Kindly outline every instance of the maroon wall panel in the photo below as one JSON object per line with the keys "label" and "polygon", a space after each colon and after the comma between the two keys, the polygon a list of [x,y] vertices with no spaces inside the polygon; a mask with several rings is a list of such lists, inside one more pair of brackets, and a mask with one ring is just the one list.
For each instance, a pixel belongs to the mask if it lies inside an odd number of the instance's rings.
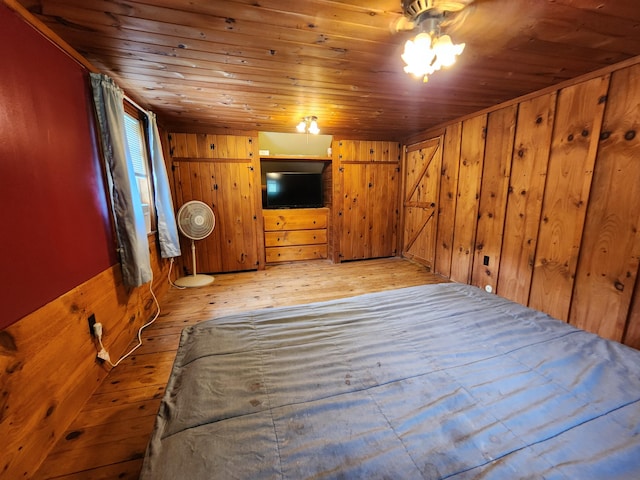
{"label": "maroon wall panel", "polygon": [[87,71],[4,5],[0,4],[0,136],[0,275],[0,329],[5,327],[80,284],[117,262],[102,171],[95,141]]}

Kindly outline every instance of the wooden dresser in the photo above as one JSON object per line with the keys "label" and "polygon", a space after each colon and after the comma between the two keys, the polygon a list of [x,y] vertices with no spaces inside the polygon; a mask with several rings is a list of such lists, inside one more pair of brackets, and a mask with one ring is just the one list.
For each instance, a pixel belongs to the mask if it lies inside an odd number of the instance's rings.
{"label": "wooden dresser", "polygon": [[273,263],[317,259],[326,259],[328,255],[328,238],[327,231],[329,208],[305,208],[303,209],[263,209],[265,243],[266,263]]}

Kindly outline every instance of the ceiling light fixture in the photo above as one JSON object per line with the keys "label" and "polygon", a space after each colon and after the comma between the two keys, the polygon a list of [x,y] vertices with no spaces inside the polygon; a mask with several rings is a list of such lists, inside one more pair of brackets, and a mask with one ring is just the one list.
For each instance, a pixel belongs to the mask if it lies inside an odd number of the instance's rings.
{"label": "ceiling light fixture", "polygon": [[296,128],[299,133],[310,133],[316,135],[320,132],[317,121],[318,120],[316,116],[308,116],[303,118],[303,120],[298,124]]}
{"label": "ceiling light fixture", "polygon": [[412,40],[406,41],[404,52],[401,57],[406,64],[404,71],[418,78],[422,78],[424,83],[428,81],[428,76],[444,67],[448,67],[454,64],[458,55],[464,50],[465,44],[454,44],[450,36],[440,34],[440,25],[444,18],[444,13],[434,12],[431,7],[415,16],[412,20],[420,28],[420,33]]}

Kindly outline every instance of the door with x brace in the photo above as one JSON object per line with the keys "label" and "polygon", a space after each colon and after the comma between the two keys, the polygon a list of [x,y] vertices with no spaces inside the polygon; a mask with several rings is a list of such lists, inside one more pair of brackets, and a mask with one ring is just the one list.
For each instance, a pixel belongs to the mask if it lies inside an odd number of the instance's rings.
{"label": "door with x brace", "polygon": [[442,137],[437,137],[420,143],[408,146],[407,151],[404,171],[403,220],[404,224],[403,241],[403,256],[410,258],[433,269],[435,261],[435,252],[437,227],[440,175],[442,160]]}

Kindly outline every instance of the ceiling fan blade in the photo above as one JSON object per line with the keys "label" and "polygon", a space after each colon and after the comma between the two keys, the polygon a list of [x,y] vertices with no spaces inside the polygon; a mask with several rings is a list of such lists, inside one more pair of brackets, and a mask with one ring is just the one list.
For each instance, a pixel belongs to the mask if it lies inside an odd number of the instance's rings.
{"label": "ceiling fan blade", "polygon": [[393,33],[405,32],[414,30],[416,26],[414,22],[404,16],[400,16],[391,23],[390,27],[390,31]]}
{"label": "ceiling fan blade", "polygon": [[477,0],[460,0],[456,1],[440,0],[434,0],[434,7],[443,12],[458,12],[464,9]]}
{"label": "ceiling fan blade", "polygon": [[481,52],[488,53],[504,45],[517,36],[534,27],[545,7],[545,3],[538,0],[477,0],[459,12],[446,16],[441,26],[442,30],[453,37],[458,41],[465,42]]}

